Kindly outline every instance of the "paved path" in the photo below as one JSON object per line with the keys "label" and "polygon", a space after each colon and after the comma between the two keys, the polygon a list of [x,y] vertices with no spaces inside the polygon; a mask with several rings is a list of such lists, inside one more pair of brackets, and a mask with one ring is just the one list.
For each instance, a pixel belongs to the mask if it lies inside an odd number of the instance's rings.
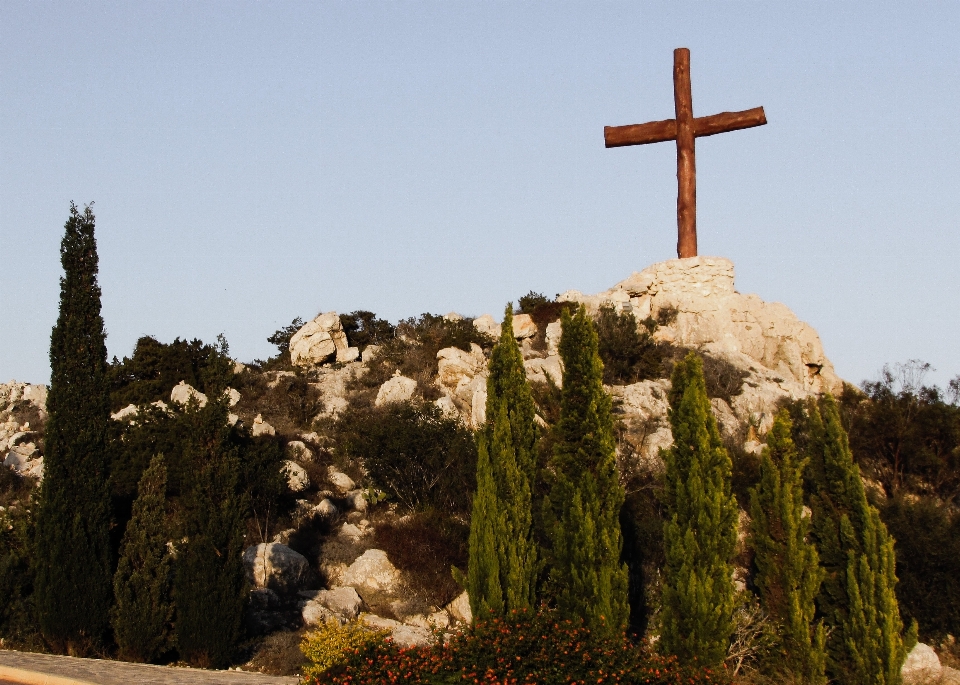
{"label": "paved path", "polygon": [[[219,671],[136,664],[110,660],[88,659],[4,650],[0,650],[0,683],[7,680],[28,685],[43,685],[45,676],[50,676],[46,682],[70,685],[70,681],[76,685],[128,685],[132,684],[153,685],[297,685],[299,678],[273,676],[237,671]],[[32,673],[32,677],[16,671],[11,669]]]}

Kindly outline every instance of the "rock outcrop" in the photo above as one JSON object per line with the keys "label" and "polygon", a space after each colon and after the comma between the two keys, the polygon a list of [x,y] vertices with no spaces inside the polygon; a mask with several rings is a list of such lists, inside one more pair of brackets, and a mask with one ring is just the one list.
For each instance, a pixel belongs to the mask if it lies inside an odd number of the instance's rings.
{"label": "rock outcrop", "polygon": [[413,395],[416,389],[417,384],[415,380],[401,375],[395,375],[384,383],[378,391],[375,401],[377,407],[396,402],[401,402],[409,400]]}
{"label": "rock outcrop", "polygon": [[800,320],[783,304],[765,302],[755,295],[743,295],[734,289],[734,265],[726,258],[698,257],[661,262],[633,274],[607,291],[591,296],[570,290],[560,296],[559,300],[584,303],[592,313],[607,304],[621,311],[631,311],[639,321],[651,316],[661,322],[655,337],[686,347],[694,347],[725,358],[742,368],[759,365],[792,384],[801,392],[840,392],[842,383],[825,354],[819,336],[813,328]]}
{"label": "rock outcrop", "polygon": [[306,324],[291,337],[289,347],[292,364],[303,367],[309,367],[324,363],[334,357],[337,362],[355,362],[360,356],[358,348],[349,346],[346,335],[343,329],[337,312],[329,312],[320,315]]}
{"label": "rock outcrop", "polygon": [[277,543],[262,543],[248,548],[243,552],[243,561],[248,581],[253,588],[263,588],[271,590],[280,596],[295,594],[306,586],[312,579],[313,574],[306,558],[285,545]]}

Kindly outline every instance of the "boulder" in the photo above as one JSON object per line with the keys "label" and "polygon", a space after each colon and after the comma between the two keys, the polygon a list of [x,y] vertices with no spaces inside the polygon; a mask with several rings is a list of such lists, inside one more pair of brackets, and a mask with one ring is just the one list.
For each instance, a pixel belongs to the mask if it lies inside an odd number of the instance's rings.
{"label": "boulder", "polygon": [[904,685],[917,685],[938,682],[942,674],[942,666],[937,654],[929,645],[918,642],[908,655],[901,669],[901,675]]}
{"label": "boulder", "polygon": [[426,645],[434,642],[430,630],[415,626],[406,625],[394,620],[385,618],[370,614],[365,614],[362,620],[365,625],[374,629],[390,631],[393,641],[402,647],[409,647]]}
{"label": "boulder", "polygon": [[132,421],[137,416],[138,412],[137,406],[133,404],[130,404],[116,412],[111,414],[111,419],[119,421],[128,420]]}
{"label": "boulder", "polygon": [[460,414],[455,402],[452,397],[448,395],[444,395],[436,400],[434,403],[440,410],[442,414],[445,418],[459,418]]}
{"label": "boulder", "polygon": [[[329,312],[320,315],[306,324],[291,337],[289,347],[292,363],[297,366],[306,367],[317,365],[329,360],[332,356],[337,355],[337,361],[347,361],[346,357],[350,356],[349,347],[346,335],[343,331],[339,316],[336,312]],[[352,354],[354,360],[357,356],[358,350]]]}
{"label": "boulder", "polygon": [[362,350],[361,361],[366,364],[375,360],[381,350],[381,346],[372,344],[373,345],[368,345]]}
{"label": "boulder", "polygon": [[449,322],[454,322],[461,321],[465,318],[455,311],[451,311],[443,316],[443,319]]}
{"label": "boulder", "polygon": [[456,347],[443,348],[437,353],[438,365],[438,383],[454,393],[461,382],[468,382],[486,369],[487,362],[482,349],[475,343],[471,343],[471,348],[469,352]]}
{"label": "boulder", "polygon": [[316,602],[331,612],[342,621],[354,620],[359,614],[363,601],[353,587],[334,587],[330,589],[306,592],[300,592],[301,596],[307,597],[312,602]]}
{"label": "boulder", "polygon": [[328,498],[324,498],[314,507],[311,510],[315,515],[321,518],[326,519],[335,517],[338,512],[337,508]]}
{"label": "boulder", "polygon": [[359,590],[366,589],[381,592],[391,592],[397,588],[400,578],[399,572],[389,560],[385,551],[377,549],[369,549],[354,561],[345,571],[340,584],[344,586],[351,586]]}
{"label": "boulder", "polygon": [[473,320],[473,326],[480,332],[496,340],[500,337],[502,328],[501,324],[497,323],[493,317],[487,313]]}
{"label": "boulder", "polygon": [[287,479],[287,485],[289,490],[294,493],[299,493],[308,489],[311,485],[308,473],[304,468],[295,462],[290,460],[285,460],[283,464],[283,471]]}
{"label": "boulder", "polygon": [[255,588],[267,588],[282,596],[295,594],[309,582],[312,576],[309,564],[305,557],[283,544],[275,543],[263,543],[247,548],[243,554],[243,561],[248,582]]}
{"label": "boulder", "polygon": [[289,458],[305,462],[312,462],[314,458],[313,452],[309,449],[303,441],[296,440],[287,442],[285,450]]}
{"label": "boulder", "polygon": [[241,401],[241,394],[235,389],[231,388],[227,388],[224,393],[228,400],[228,406],[232,408]]}
{"label": "boulder", "polygon": [[181,380],[178,385],[172,389],[170,397],[172,403],[180,405],[186,405],[191,399],[195,399],[200,407],[204,407],[208,401],[206,395],[198,391],[188,384]]}
{"label": "boulder", "polygon": [[538,332],[537,326],[529,314],[518,314],[513,317],[513,331],[514,337],[521,340],[534,337]]}
{"label": "boulder", "polygon": [[369,506],[365,495],[363,489],[356,489],[346,493],[345,499],[353,510],[359,512],[365,512]]}
{"label": "boulder", "polygon": [[547,325],[545,335],[545,340],[547,347],[547,352],[548,356],[555,356],[559,355],[559,343],[562,332],[562,322],[559,320]]}
{"label": "boulder", "polygon": [[468,592],[464,591],[448,604],[445,609],[450,616],[460,623],[469,624],[473,621]]}
{"label": "boulder", "polygon": [[355,482],[347,475],[341,472],[335,467],[331,465],[328,467],[327,480],[339,490],[345,493],[354,489],[355,489]]}
{"label": "boulder", "polygon": [[563,368],[559,356],[549,356],[545,358],[534,358],[524,361],[524,366],[527,377],[529,381],[546,383],[548,375],[558,387],[562,387]]}
{"label": "boulder", "polygon": [[567,291],[558,300],[583,303],[592,314],[605,304],[613,305],[620,311],[631,311],[638,320],[653,317],[663,321],[655,333],[655,338],[685,347],[700,348],[728,359],[740,368],[759,365],[790,381],[800,392],[817,393],[827,391],[837,394],[842,388],[842,383],[825,354],[819,337],[814,329],[800,320],[783,304],[765,302],[755,295],[742,295],[734,289],[734,265],[728,259],[700,256],[662,262],[635,273],[609,290],[594,296],[584,295],[578,291]]}
{"label": "boulder", "polygon": [[262,415],[258,414],[255,418],[252,428],[252,433],[253,437],[257,437],[265,435],[274,436],[275,434],[275,430],[273,426],[263,421]]}
{"label": "boulder", "polygon": [[417,382],[413,379],[399,375],[395,375],[384,383],[380,388],[375,401],[375,406],[379,407],[391,403],[407,401],[411,399],[417,386]]}
{"label": "boulder", "polygon": [[306,626],[317,626],[329,623],[343,623],[339,619],[336,614],[319,602],[314,600],[311,600],[304,603],[301,610],[301,615],[303,622]]}

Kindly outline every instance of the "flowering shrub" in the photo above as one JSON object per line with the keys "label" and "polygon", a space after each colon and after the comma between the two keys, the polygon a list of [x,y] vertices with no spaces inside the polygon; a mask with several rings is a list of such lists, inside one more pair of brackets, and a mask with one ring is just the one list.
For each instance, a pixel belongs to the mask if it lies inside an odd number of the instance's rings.
{"label": "flowering shrub", "polygon": [[548,609],[534,614],[519,612],[505,619],[483,620],[455,635],[445,644],[403,649],[391,641],[370,642],[343,655],[340,662],[325,671],[310,671],[314,678],[309,683],[364,685],[395,683],[433,685],[458,683],[520,685],[559,685],[621,683],[660,685],[697,685],[722,682],[708,670],[681,666],[675,659],[660,657],[630,642],[625,635],[612,638],[595,638],[582,625],[560,620]]}

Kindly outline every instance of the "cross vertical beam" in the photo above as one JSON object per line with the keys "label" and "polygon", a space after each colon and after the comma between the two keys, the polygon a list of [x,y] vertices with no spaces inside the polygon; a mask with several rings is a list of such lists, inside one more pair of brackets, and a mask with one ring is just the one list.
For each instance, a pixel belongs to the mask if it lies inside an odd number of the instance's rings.
{"label": "cross vertical beam", "polygon": [[690,51],[686,48],[679,48],[674,51],[674,89],[676,132],[678,195],[677,202],[678,240],[677,249],[679,258],[697,256],[696,206],[695,132],[693,118],[691,78],[690,73]]}
{"label": "cross vertical beam", "polygon": [[697,256],[695,138],[764,125],[767,121],[762,107],[736,112],[726,112],[697,118],[693,117],[690,65],[690,51],[684,47],[674,50],[674,85],[675,119],[622,126],[604,126],[604,135],[606,148],[648,144],[676,140],[678,189],[677,208],[678,234],[677,252],[680,258]]}

